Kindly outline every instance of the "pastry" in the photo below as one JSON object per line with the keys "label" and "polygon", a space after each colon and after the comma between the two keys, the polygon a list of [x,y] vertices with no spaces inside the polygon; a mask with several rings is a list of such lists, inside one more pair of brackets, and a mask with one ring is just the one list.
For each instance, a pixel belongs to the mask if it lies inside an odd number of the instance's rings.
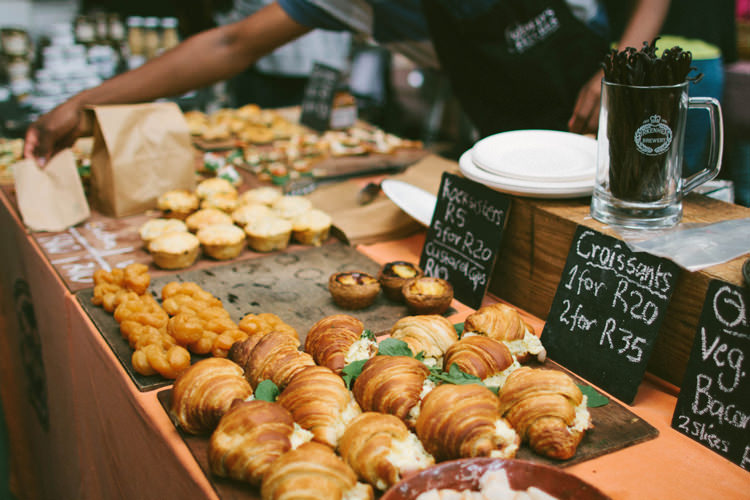
{"label": "pastry", "polygon": [[524,363],[534,356],[542,363],[546,357],[546,351],[531,327],[523,320],[518,310],[504,303],[495,303],[481,308],[466,317],[464,324],[464,335],[474,333],[490,337],[505,343],[519,362]]}
{"label": "pastry", "polygon": [[231,213],[239,206],[237,196],[235,193],[218,192],[209,195],[201,200],[200,208],[215,208],[227,213]]}
{"label": "pastry", "polygon": [[437,461],[474,457],[513,458],[520,444],[521,440],[508,423],[501,417],[499,400],[491,390],[479,384],[456,385],[446,384],[437,387],[424,397],[421,411],[416,423],[416,432],[426,450],[434,456]]}
{"label": "pastry", "polygon": [[424,363],[430,366],[443,367],[443,356],[450,346],[458,341],[458,335],[452,323],[442,316],[438,315],[417,315],[403,317],[395,323],[391,329],[391,337],[405,342],[416,356],[420,352],[424,354]]}
{"label": "pastry", "polygon": [[571,377],[562,371],[521,367],[510,375],[499,393],[499,410],[519,435],[536,453],[555,459],[564,460],[573,457],[586,430],[592,427],[591,418],[587,408],[587,401]]}
{"label": "pastry", "polygon": [[286,333],[273,331],[262,337],[255,346],[249,356],[245,368],[245,376],[254,389],[263,380],[271,380],[281,391],[285,388],[295,374],[307,366],[315,365],[313,358],[308,354],[298,350],[299,341]]}
{"label": "pastry", "polygon": [[332,222],[331,217],[326,213],[317,209],[313,209],[303,213],[292,220],[292,234],[294,239],[301,244],[306,245],[320,246],[328,239]]}
{"label": "pastry", "polygon": [[375,300],[380,291],[380,284],[376,279],[367,273],[356,271],[346,271],[332,274],[329,278],[328,288],[335,303],[343,308],[352,310],[365,308],[372,304]]}
{"label": "pastry", "polygon": [[217,260],[223,260],[232,259],[240,255],[245,245],[246,236],[243,230],[233,224],[215,224],[204,226],[197,231],[196,235],[201,244],[204,254]]}
{"label": "pastry", "polygon": [[234,404],[222,417],[210,438],[208,452],[208,461],[212,473],[221,477],[227,477],[259,485],[263,476],[280,456],[298,445],[311,439],[312,434],[299,428],[288,411],[279,404],[259,400],[242,402],[235,400]]}
{"label": "pastry", "polygon": [[406,281],[402,287],[402,292],[406,305],[413,314],[442,314],[448,310],[453,298],[453,289],[451,284],[447,281],[440,278],[423,276],[419,276]]}
{"label": "pastry", "polygon": [[[317,364],[327,367],[337,374],[340,374],[345,365],[355,360],[356,352],[365,350],[366,357],[360,359],[369,359],[377,350],[377,344],[370,340],[366,346],[354,345],[361,340],[368,341],[361,338],[364,328],[362,322],[351,316],[343,314],[327,316],[315,323],[308,332],[305,341],[305,351],[311,354]],[[367,348],[374,344],[374,348]]]}
{"label": "pastry", "polygon": [[254,250],[258,252],[268,252],[285,249],[288,246],[292,231],[292,223],[286,219],[272,215],[272,216],[256,219],[245,226],[245,232],[247,236],[248,245]]}
{"label": "pastry", "polygon": [[197,258],[200,252],[200,241],[196,236],[188,232],[179,231],[167,233],[157,237],[149,243],[148,249],[156,266],[163,269],[179,269],[191,266]]}
{"label": "pastry", "polygon": [[196,186],[195,193],[202,201],[212,196],[221,193],[232,196],[236,199],[238,195],[237,191],[230,181],[220,177],[213,177],[202,181]]}
{"label": "pastry", "polygon": [[409,431],[405,424],[395,416],[373,412],[365,412],[358,416],[350,423],[339,442],[339,451],[344,461],[350,465],[360,478],[379,490],[385,490],[401,480],[405,474],[416,472],[434,464],[434,458],[426,452],[415,434]]}
{"label": "pastry", "polygon": [[103,269],[96,270],[93,275],[94,287],[92,299],[92,304],[102,306],[107,312],[113,312],[126,293],[132,292],[138,295],[145,294],[150,284],[150,276],[147,265],[139,263],[134,263],[122,268],[115,268],[110,271]]}
{"label": "pastry", "polygon": [[326,367],[320,366],[306,366],[294,375],[289,383],[277,398],[277,402],[289,410],[297,423],[303,428],[312,432],[314,440],[336,449],[339,441],[350,421],[362,412],[344,382],[342,378]]}
{"label": "pastry", "polygon": [[375,356],[365,363],[360,374],[356,379],[352,387],[352,391],[358,404],[363,411],[372,411],[394,415],[406,423],[410,427],[414,425],[423,393],[431,389],[435,385],[425,384],[428,380],[429,370],[425,364],[413,358],[405,356]]}
{"label": "pastry", "polygon": [[271,207],[275,214],[286,219],[292,220],[306,212],[312,209],[312,203],[307,199],[301,196],[285,195],[273,203]]}
{"label": "pastry", "polygon": [[197,362],[178,376],[174,383],[170,408],[170,414],[180,428],[191,434],[201,434],[211,432],[235,399],[244,400],[253,394],[252,389],[243,376],[243,369],[227,359],[217,358],[208,358]]}
{"label": "pastry", "polygon": [[261,204],[244,204],[246,205],[241,205],[232,212],[231,215],[233,222],[243,228],[255,221],[272,215],[273,213],[269,206]]}
{"label": "pastry", "polygon": [[253,188],[239,195],[239,201],[240,205],[262,204],[270,207],[272,205],[283,196],[283,194],[280,189],[270,186],[263,186],[261,187]]}
{"label": "pastry", "polygon": [[189,215],[199,208],[199,199],[193,192],[182,189],[168,191],[164,193],[157,198],[157,208],[163,212],[164,217],[171,218],[185,219]]}
{"label": "pastry", "polygon": [[263,477],[261,485],[261,500],[307,499],[312,500],[372,500],[374,496],[372,489],[369,485],[358,482],[356,474],[330,447],[314,442],[303,443],[296,449],[285,453],[274,462]]}
{"label": "pastry", "polygon": [[230,215],[218,209],[212,208],[203,208],[193,213],[186,218],[185,221],[189,231],[195,233],[204,226],[215,224],[232,224],[232,219]]}
{"label": "pastry", "polygon": [[155,219],[151,219],[139,227],[139,234],[146,248],[151,241],[161,235],[170,232],[187,232],[188,230],[186,225],[183,220],[174,218],[170,219],[166,218],[159,218]]}
{"label": "pastry", "polygon": [[443,366],[445,371],[449,370],[452,364],[456,364],[463,372],[480,378],[489,387],[502,387],[508,375],[520,366],[504,343],[484,336],[474,335],[465,337],[448,348],[445,354]]}
{"label": "pastry", "polygon": [[404,299],[402,289],[403,286],[408,279],[418,277],[423,275],[423,271],[416,265],[412,263],[404,261],[395,261],[385,264],[381,270],[378,278],[385,295],[392,300],[402,302]]}

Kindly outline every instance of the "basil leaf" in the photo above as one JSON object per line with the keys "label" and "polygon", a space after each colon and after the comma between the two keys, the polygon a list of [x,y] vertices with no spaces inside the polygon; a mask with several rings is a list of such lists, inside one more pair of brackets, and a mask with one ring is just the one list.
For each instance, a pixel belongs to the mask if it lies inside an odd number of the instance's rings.
{"label": "basil leaf", "polygon": [[462,336],[464,331],[464,323],[458,323],[460,324],[455,324],[454,327],[456,331],[458,337],[460,340]]}
{"label": "basil leaf", "polygon": [[254,396],[256,400],[261,400],[271,402],[275,402],[277,398],[280,393],[279,389],[274,382],[269,379],[267,379],[260,382],[256,388],[254,392]]}
{"label": "basil leaf", "polygon": [[437,368],[432,368],[429,376],[435,383],[446,383],[458,385],[469,384],[474,383],[483,384],[480,378],[462,371],[454,362],[447,373]]}
{"label": "basil leaf", "polygon": [[342,370],[341,375],[348,389],[350,389],[353,381],[361,374],[364,364],[369,360],[365,359],[352,362],[346,365]]}
{"label": "basil leaf", "polygon": [[378,351],[378,355],[397,356],[403,356],[414,357],[414,354],[405,342],[397,339],[387,338],[379,343]]}
{"label": "basil leaf", "polygon": [[587,407],[592,408],[599,407],[607,405],[609,403],[609,399],[605,396],[597,391],[593,387],[586,385],[581,384],[577,384],[583,395],[587,396]]}
{"label": "basil leaf", "polygon": [[365,329],[362,333],[360,337],[362,339],[367,339],[372,341],[376,341],[375,335],[373,334],[371,330],[367,329]]}

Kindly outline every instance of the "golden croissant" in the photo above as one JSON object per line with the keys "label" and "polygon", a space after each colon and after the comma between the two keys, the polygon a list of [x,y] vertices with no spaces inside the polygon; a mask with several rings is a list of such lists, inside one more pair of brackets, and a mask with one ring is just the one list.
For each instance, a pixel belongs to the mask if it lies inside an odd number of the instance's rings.
{"label": "golden croissant", "polygon": [[591,427],[590,415],[586,407],[586,399],[571,377],[561,371],[523,367],[511,373],[499,394],[500,411],[530,448],[541,455],[562,460],[572,458],[586,430]]}
{"label": "golden croissant", "polygon": [[522,363],[528,361],[532,356],[536,356],[539,361],[543,362],[546,356],[546,351],[534,333],[533,328],[524,321],[517,309],[503,303],[496,303],[481,308],[465,318],[464,325],[464,332],[482,335],[504,342],[510,349],[512,354]]}
{"label": "golden croissant", "polygon": [[413,358],[405,356],[379,356],[372,357],[364,365],[362,371],[353,384],[352,391],[356,400],[363,411],[374,411],[394,415],[405,422],[409,426],[413,426],[420,403],[422,392],[428,379],[429,370],[425,364]]}
{"label": "golden croissant", "polygon": [[498,398],[492,391],[483,385],[476,384],[458,385],[446,384],[437,387],[425,396],[419,416],[416,423],[416,431],[426,450],[434,456],[437,461],[474,457],[484,457],[513,458],[521,442],[519,437],[501,416]]}
{"label": "golden croissant", "polygon": [[266,500],[343,500],[372,500],[374,495],[371,486],[357,482],[357,476],[350,466],[341,460],[330,447],[314,442],[308,442],[284,454],[275,461],[263,477],[261,487],[261,499]]}
{"label": "golden croissant", "polygon": [[510,368],[514,368],[519,366],[508,348],[504,343],[491,338],[477,335],[466,336],[451,346],[446,353],[444,359],[444,370],[448,371],[453,363],[464,372],[477,377],[486,382],[486,385],[502,385],[501,374]]}
{"label": "golden croissant", "polygon": [[308,366],[297,372],[286,387],[277,398],[277,402],[286,408],[301,427],[312,432],[315,441],[328,445],[335,449],[348,423],[362,412],[341,377],[329,369],[323,366]]}
{"label": "golden croissant", "polygon": [[390,333],[391,337],[406,342],[415,355],[424,351],[425,363],[429,365],[442,367],[443,356],[449,347],[458,341],[457,333],[452,323],[442,316],[438,315],[417,315],[402,318],[393,325]]}
{"label": "golden croissant", "polygon": [[339,443],[339,452],[342,457],[363,480],[380,490],[385,490],[402,479],[404,474],[421,470],[434,464],[434,458],[425,451],[422,444],[400,419],[392,415],[374,412],[365,412],[354,419],[348,426]]}
{"label": "golden croissant", "polygon": [[172,398],[170,406],[170,413],[179,426],[186,432],[192,434],[211,432],[235,399],[244,400],[253,394],[252,388],[243,376],[243,370],[238,365],[224,358],[208,358],[197,362],[181,373],[175,381],[172,392]]}
{"label": "golden croissant", "polygon": [[268,379],[274,382],[279,389],[283,390],[295,374],[306,366],[311,366],[315,364],[311,356],[298,350],[299,344],[298,340],[286,333],[273,331],[262,337],[255,346],[249,356],[245,368],[245,376],[254,389],[262,381]]}
{"label": "golden croissant", "polygon": [[304,350],[312,355],[317,364],[328,367],[338,375],[347,363],[346,357],[355,342],[359,340],[364,329],[362,322],[351,316],[344,314],[337,314],[323,318],[313,325],[306,336]]}
{"label": "golden croissant", "polygon": [[228,477],[259,485],[263,475],[272,463],[284,453],[292,449],[292,436],[295,430],[293,418],[287,410],[277,403],[255,400],[235,403],[222,417],[210,438],[208,453],[209,464],[212,473],[222,477]]}

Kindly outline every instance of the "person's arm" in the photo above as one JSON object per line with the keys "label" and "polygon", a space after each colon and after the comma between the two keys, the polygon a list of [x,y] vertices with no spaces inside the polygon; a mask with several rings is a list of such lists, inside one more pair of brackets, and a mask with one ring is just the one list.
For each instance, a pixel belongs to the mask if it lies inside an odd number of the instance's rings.
{"label": "person's arm", "polygon": [[[669,10],[670,0],[637,0],[617,47],[618,52],[629,47],[640,49],[645,41],[652,42],[658,35]],[[596,133],[598,127],[601,92],[601,81],[603,77],[603,70],[599,69],[595,74],[582,88],[579,92],[573,113],[568,123],[569,131],[577,133]]]}
{"label": "person's arm", "polygon": [[239,73],[258,59],[278,47],[308,32],[310,28],[301,25],[288,16],[278,4],[274,3],[239,22],[205,31],[189,38],[173,49],[137,68],[106,81],[98,86],[81,92],[37,120],[31,125],[26,134],[24,152],[25,157],[37,159],[42,165],[56,152],[71,145],[82,131],[84,110],[87,105],[124,104],[149,101],[157,98],[173,96],[223,80]]}

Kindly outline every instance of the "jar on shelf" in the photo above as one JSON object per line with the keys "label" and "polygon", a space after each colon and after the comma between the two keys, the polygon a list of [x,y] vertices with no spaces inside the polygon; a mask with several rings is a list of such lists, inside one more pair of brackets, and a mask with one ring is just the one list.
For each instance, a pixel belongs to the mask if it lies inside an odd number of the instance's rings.
{"label": "jar on shelf", "polygon": [[2,53],[7,56],[13,57],[26,56],[31,52],[31,40],[29,34],[25,30],[18,28],[4,28],[0,30],[0,40],[2,47]]}
{"label": "jar on shelf", "polygon": [[118,46],[124,42],[126,37],[126,30],[121,18],[119,14],[115,13],[110,13],[107,18],[108,28],[108,36],[110,41],[114,44]]}
{"label": "jar on shelf", "polygon": [[127,38],[128,40],[128,51],[131,56],[143,56],[145,51],[144,48],[144,21],[143,17],[137,16],[129,16],[126,21],[128,30]]}
{"label": "jar on shelf", "polygon": [[109,26],[108,21],[107,14],[103,12],[97,12],[94,16],[95,35],[95,39],[96,43],[102,44],[107,42],[109,38]]}
{"label": "jar on shelf", "polygon": [[96,36],[95,26],[92,19],[87,16],[81,15],[74,20],[74,27],[75,41],[80,44],[88,45],[94,43]]}
{"label": "jar on shelf", "polygon": [[161,44],[161,39],[159,30],[160,28],[160,19],[157,17],[145,17],[143,26],[144,54],[148,60],[158,54]]}
{"label": "jar on shelf", "polygon": [[178,19],[174,17],[166,17],[161,19],[161,27],[162,31],[161,38],[161,50],[164,51],[168,50],[179,44],[178,23]]}

